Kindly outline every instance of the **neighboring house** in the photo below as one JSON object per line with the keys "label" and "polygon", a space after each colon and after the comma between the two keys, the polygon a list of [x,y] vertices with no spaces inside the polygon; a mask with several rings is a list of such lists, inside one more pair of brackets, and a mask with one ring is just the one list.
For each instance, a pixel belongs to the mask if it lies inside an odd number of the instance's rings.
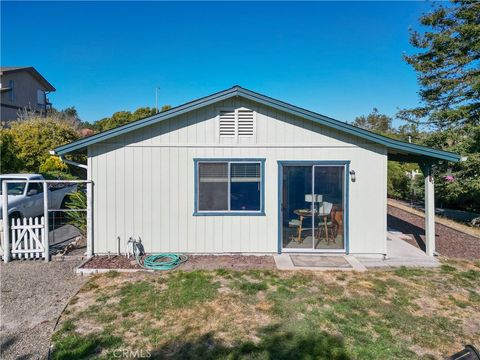
{"label": "neighboring house", "polygon": [[56,90],[34,67],[0,67],[0,84],[1,100],[0,121],[5,122],[16,120],[19,110],[27,109],[33,111],[44,114],[51,108],[51,103],[48,103],[47,94]]}
{"label": "neighboring house", "polygon": [[428,237],[427,252],[433,254],[431,204],[434,189],[430,174],[431,164],[440,161],[459,161],[458,155],[388,138],[251,91],[237,86],[230,89],[193,101],[161,113],[57,148],[54,152],[60,156],[74,152],[88,153],[88,178],[93,180],[93,254],[112,253],[124,248],[130,236],[140,237],[147,252],[232,253],[318,252],[359,254],[377,257],[385,256],[387,247],[387,159],[416,161],[422,164],[426,175]]}

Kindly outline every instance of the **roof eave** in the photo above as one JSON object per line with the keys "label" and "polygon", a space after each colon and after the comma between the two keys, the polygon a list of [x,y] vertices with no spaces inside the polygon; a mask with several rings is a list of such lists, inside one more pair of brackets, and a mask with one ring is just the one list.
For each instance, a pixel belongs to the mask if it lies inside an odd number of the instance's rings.
{"label": "roof eave", "polygon": [[81,139],[74,142],[57,147],[53,151],[60,156],[82,148],[87,147],[97,142],[121,135],[130,131],[159,122],[195,109],[223,100],[236,96],[238,93],[235,88],[232,88],[213,95],[190,102],[149,117],[126,124],[122,126],[105,131],[87,138]]}
{"label": "roof eave", "polygon": [[28,67],[21,67],[7,68],[1,71],[1,75],[8,73],[18,72],[25,71],[29,72],[32,76],[36,78],[36,80],[42,84],[46,91],[52,92],[56,91],[55,87],[44,78],[35,68],[31,66],[26,66]]}
{"label": "roof eave", "polygon": [[456,162],[460,160],[460,155],[446,151],[438,150],[422,146],[393,139],[370,131],[359,128],[347,123],[319,114],[283,102],[251,91],[246,89],[241,88],[243,95],[253,101],[259,101],[270,106],[272,105],[265,102],[272,102],[278,105],[276,108],[283,111],[306,118],[313,121],[362,138],[369,140],[373,142],[382,144],[388,148],[410,152],[416,155],[421,155],[444,160]]}
{"label": "roof eave", "polygon": [[57,147],[54,151],[59,155],[63,155],[76,150],[89,146],[93,144],[157,122],[162,121],[195,109],[223,100],[236,96],[241,96],[245,98],[277,109],[291,114],[305,118],[320,124],[385,146],[389,149],[397,150],[415,156],[447,161],[456,162],[460,160],[460,155],[446,151],[438,150],[411,143],[404,142],[383,136],[319,114],[298,107],[240,87],[235,85],[234,87],[182,105],[153,116],[124,125],[63,146]]}

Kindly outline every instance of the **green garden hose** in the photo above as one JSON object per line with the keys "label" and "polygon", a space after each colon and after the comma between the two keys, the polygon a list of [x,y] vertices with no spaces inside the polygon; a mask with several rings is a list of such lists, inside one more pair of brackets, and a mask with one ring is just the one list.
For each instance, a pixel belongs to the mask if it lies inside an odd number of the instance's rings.
{"label": "green garden hose", "polygon": [[143,264],[141,257],[144,254],[143,247],[140,240],[132,238],[128,242],[132,244],[132,248],[137,264],[143,268],[151,270],[170,270],[174,269],[180,265],[188,260],[188,256],[179,254],[165,253],[155,254],[147,256],[143,259]]}
{"label": "green garden hose", "polygon": [[166,253],[157,254],[151,255],[145,257],[142,265],[140,256],[136,255],[136,260],[139,266],[141,266],[146,269],[155,270],[171,270],[177,267],[188,260],[188,258],[186,255],[172,254]]}

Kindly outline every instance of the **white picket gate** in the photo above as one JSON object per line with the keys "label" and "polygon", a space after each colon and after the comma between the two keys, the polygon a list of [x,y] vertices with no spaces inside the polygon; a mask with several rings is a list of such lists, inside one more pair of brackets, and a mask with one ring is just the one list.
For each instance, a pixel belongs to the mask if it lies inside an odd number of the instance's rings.
{"label": "white picket gate", "polygon": [[49,218],[48,214],[54,212],[85,211],[87,219],[87,254],[89,257],[93,255],[93,231],[92,224],[93,218],[92,213],[93,205],[92,190],[93,182],[90,180],[30,180],[18,178],[19,179],[5,179],[1,181],[2,194],[8,194],[8,184],[13,183],[25,183],[26,185],[38,183],[43,184],[43,189],[47,189],[50,185],[67,184],[86,184],[87,209],[49,209],[49,191],[43,191],[43,216],[36,218],[25,218],[12,220],[10,224],[8,196],[2,196],[2,217],[0,220],[0,256],[6,264],[12,259],[32,259],[43,258],[46,262],[50,261],[49,233],[52,229],[49,225]]}
{"label": "white picket gate", "polygon": [[11,255],[13,259],[24,259],[45,258],[46,254],[45,253],[46,251],[45,240],[46,242],[44,217],[34,218],[12,219],[11,228]]}

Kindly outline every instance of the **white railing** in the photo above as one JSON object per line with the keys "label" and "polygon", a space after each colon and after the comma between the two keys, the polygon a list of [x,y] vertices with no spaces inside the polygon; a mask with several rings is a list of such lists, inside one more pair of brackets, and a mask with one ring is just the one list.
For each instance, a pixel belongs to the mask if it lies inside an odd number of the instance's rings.
{"label": "white railing", "polygon": [[48,257],[46,242],[44,219],[44,216],[40,218],[36,217],[34,218],[12,219],[11,226],[11,255],[13,259],[26,259],[43,258]]}
{"label": "white railing", "polygon": [[[3,180],[1,185],[2,189],[2,194],[8,194],[7,187],[9,183],[39,183],[43,184],[43,201],[44,215],[41,219],[40,224],[36,223],[31,224],[29,219],[25,225],[23,219],[22,224],[12,222],[12,225],[9,224],[8,203],[8,196],[4,195],[2,198],[2,217],[0,231],[1,234],[0,239],[1,244],[0,249],[0,254],[6,264],[15,253],[20,259],[22,255],[26,258],[24,254],[35,254],[31,258],[40,257],[43,248],[43,257],[47,263],[50,259],[49,252],[49,223],[48,216],[49,212],[53,212],[62,211],[66,212],[71,211],[85,211],[87,218],[87,256],[93,256],[93,229],[92,225],[93,219],[92,213],[93,209],[92,187],[93,183],[91,180],[38,180],[10,179],[8,180]],[[49,201],[47,188],[51,184],[86,184],[87,208],[83,210],[74,210],[64,209],[52,210],[48,208]],[[25,235],[28,239],[28,243],[27,248],[21,248],[20,245],[25,246]],[[13,236],[18,236],[16,246],[13,240]],[[14,230],[21,230],[20,233],[14,234]],[[34,241],[30,247],[30,239]],[[13,250],[16,249],[16,254]]]}

